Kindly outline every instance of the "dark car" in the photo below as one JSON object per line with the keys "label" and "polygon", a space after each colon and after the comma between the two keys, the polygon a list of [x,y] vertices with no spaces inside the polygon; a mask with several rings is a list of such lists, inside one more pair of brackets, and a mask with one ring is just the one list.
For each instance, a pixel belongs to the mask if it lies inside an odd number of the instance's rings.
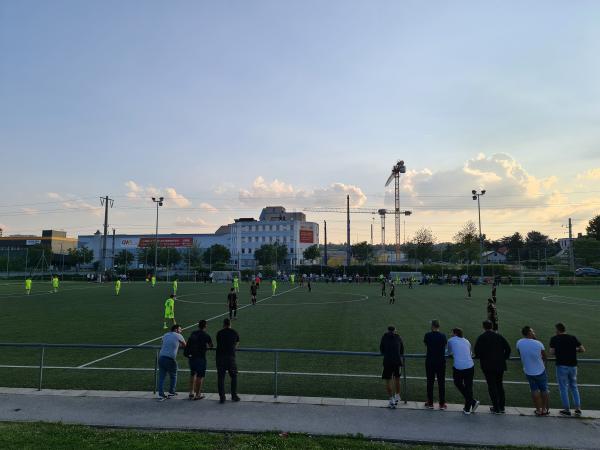
{"label": "dark car", "polygon": [[585,268],[580,268],[576,269],[575,274],[577,276],[600,276],[600,270],[598,269],[587,267],[583,267]]}

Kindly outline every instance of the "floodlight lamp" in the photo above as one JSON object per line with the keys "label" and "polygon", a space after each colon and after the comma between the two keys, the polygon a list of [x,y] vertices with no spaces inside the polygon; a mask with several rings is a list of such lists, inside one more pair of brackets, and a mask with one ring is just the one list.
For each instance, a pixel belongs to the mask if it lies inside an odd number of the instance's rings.
{"label": "floodlight lamp", "polygon": [[409,216],[413,213],[410,211],[405,211],[404,214],[405,216]]}
{"label": "floodlight lamp", "polygon": [[159,206],[163,206],[163,202],[162,201],[158,203]]}
{"label": "floodlight lamp", "polygon": [[152,197],[152,201],[156,201],[156,198],[154,197]]}
{"label": "floodlight lamp", "polygon": [[475,196],[477,192],[476,190],[472,190],[472,194]]}
{"label": "floodlight lamp", "polygon": [[475,195],[473,195],[472,199],[475,200],[477,200],[477,196]]}
{"label": "floodlight lamp", "polygon": [[160,197],[159,200],[161,203],[164,199],[164,197]]}
{"label": "floodlight lamp", "polygon": [[482,190],[481,193],[481,195],[484,195],[486,192],[486,190]]}

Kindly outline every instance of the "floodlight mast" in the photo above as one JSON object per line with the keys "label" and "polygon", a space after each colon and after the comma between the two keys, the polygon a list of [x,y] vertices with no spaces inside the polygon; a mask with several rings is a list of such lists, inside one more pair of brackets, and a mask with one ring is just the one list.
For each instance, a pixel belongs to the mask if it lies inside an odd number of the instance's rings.
{"label": "floodlight mast", "polygon": [[385,184],[386,188],[391,183],[392,179],[394,180],[395,190],[395,198],[394,196],[395,204],[394,212],[395,220],[395,244],[396,262],[398,263],[400,259],[400,221],[400,217],[401,213],[400,208],[400,187],[399,182],[400,174],[406,173],[406,167],[403,160],[400,160],[393,166],[392,171]]}
{"label": "floodlight mast", "polygon": [[157,270],[158,250],[158,214],[159,206],[163,206],[164,197],[160,197],[157,199],[154,197],[152,197],[152,201],[156,204],[156,217],[155,240],[155,251],[154,272],[154,276],[157,277]]}
{"label": "floodlight mast", "polygon": [[477,200],[478,212],[479,230],[480,252],[480,276],[482,281],[484,276],[483,263],[483,238],[481,224],[480,201],[481,196],[485,195],[486,190],[481,190],[481,192],[477,192],[477,190],[472,190],[472,199]]}

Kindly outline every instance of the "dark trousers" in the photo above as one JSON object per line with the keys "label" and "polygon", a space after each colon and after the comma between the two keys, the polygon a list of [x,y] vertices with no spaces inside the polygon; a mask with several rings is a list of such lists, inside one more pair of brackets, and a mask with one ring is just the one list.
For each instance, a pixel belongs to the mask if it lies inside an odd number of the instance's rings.
{"label": "dark trousers", "polygon": [[455,385],[464,398],[465,402],[464,410],[470,410],[474,403],[473,394],[473,389],[474,367],[468,369],[460,370],[453,368],[453,380]]}
{"label": "dark trousers", "polygon": [[505,394],[503,386],[503,376],[504,372],[501,370],[499,371],[484,371],[484,374],[488,388],[489,395],[493,406],[496,411],[501,411],[505,409]]}
{"label": "dark trousers", "polygon": [[439,394],[439,404],[445,403],[445,364],[436,364],[426,363],[427,391],[427,399],[428,403],[433,403],[433,394],[434,386],[436,378],[437,378]]}
{"label": "dark trousers", "polygon": [[225,400],[225,374],[228,372],[231,379],[231,396],[236,398],[237,394],[237,367],[235,357],[221,357],[216,359],[218,382],[218,390],[220,399]]}
{"label": "dark trousers", "polygon": [[230,306],[229,307],[229,318],[232,319],[233,317],[237,317],[237,306],[234,307]]}

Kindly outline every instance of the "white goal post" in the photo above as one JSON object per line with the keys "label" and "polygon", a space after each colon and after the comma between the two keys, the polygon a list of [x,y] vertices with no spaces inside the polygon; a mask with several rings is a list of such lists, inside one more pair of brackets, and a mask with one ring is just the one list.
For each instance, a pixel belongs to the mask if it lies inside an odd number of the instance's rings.
{"label": "white goal post", "polygon": [[241,281],[240,271],[212,271],[209,276],[213,282],[218,283],[225,283],[232,282],[235,276]]}
{"label": "white goal post", "polygon": [[521,285],[551,285],[560,286],[560,280],[559,273],[555,271],[522,271],[519,276]]}

